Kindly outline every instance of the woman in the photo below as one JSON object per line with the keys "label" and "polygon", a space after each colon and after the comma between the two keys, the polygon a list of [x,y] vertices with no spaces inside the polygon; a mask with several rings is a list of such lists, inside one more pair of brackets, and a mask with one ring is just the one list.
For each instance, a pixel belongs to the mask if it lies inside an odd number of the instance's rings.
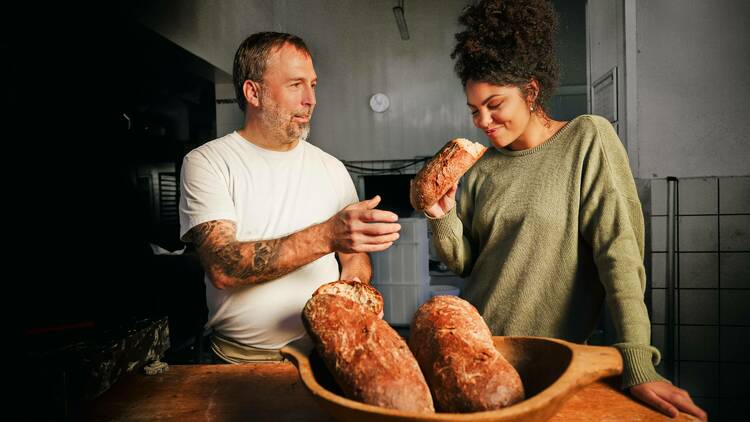
{"label": "woman", "polygon": [[455,200],[456,186],[427,211],[437,251],[454,272],[470,278],[463,296],[479,309],[495,335],[530,335],[554,337],[584,343],[594,331],[603,300],[607,301],[615,326],[624,363],[623,384],[637,398],[673,417],[678,409],[706,420],[706,414],[693,403],[688,393],[670,384],[654,370],[661,356],[650,344],[650,324],[643,298],[646,280],[643,262],[644,223],[641,207],[625,150],[609,122],[599,116],[582,115],[568,122],[556,121],[547,114],[544,104],[558,83],[553,40],[557,17],[547,0],[485,0],[467,8],[458,20],[467,29],[456,35],[457,44],[452,54],[475,125],[484,131],[493,146],[464,177],[458,208]]}

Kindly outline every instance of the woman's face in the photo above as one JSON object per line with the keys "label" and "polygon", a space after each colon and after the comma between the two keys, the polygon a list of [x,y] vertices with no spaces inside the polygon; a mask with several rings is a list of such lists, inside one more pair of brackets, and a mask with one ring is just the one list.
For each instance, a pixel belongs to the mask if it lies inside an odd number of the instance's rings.
{"label": "woman's face", "polygon": [[505,148],[519,138],[525,131],[531,116],[529,107],[521,91],[518,87],[510,85],[501,86],[485,82],[480,82],[469,80],[466,85],[465,92],[467,99],[467,104],[471,111],[474,125],[485,132],[493,146],[497,148]]}

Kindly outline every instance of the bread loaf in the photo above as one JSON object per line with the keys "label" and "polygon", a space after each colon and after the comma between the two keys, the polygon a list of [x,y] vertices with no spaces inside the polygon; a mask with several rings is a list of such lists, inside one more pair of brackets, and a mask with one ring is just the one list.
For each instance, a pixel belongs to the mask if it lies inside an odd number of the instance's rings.
{"label": "bread loaf", "polygon": [[481,144],[461,138],[450,140],[417,174],[411,186],[410,195],[411,204],[417,210],[423,210],[438,202],[461,177],[485,152],[487,148]]}
{"label": "bread loaf", "polygon": [[454,296],[435,296],[418,309],[411,324],[409,345],[416,358],[431,389],[438,412],[474,412],[503,408],[524,399],[524,389],[519,374],[494,346],[490,330],[475,308],[466,301]]}
{"label": "bread loaf", "polygon": [[381,294],[374,288],[368,284],[361,282],[342,280],[331,282],[321,286],[313,293],[313,297],[319,294],[330,294],[341,295],[361,304],[371,311],[378,315],[383,311],[384,303]]}
{"label": "bread loaf", "polygon": [[[406,411],[423,412],[434,412],[433,401],[425,380],[415,359],[402,337],[370,308],[343,295],[319,292],[306,303],[303,312],[303,319],[307,330],[323,360],[344,393],[349,398],[369,404]],[[344,288],[338,292],[347,292]]]}

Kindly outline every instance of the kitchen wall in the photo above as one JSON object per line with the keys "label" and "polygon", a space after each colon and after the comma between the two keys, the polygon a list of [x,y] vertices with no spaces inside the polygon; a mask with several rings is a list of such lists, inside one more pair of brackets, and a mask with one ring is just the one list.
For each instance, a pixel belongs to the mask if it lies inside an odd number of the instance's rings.
{"label": "kitchen wall", "polygon": [[[406,1],[405,14],[410,36],[408,41],[401,41],[392,9],[398,2],[387,0],[378,0],[365,2],[341,0],[280,1],[275,2],[275,15],[280,29],[301,35],[313,51],[319,82],[317,93],[318,105],[311,132],[311,141],[342,160],[378,160],[410,158],[432,154],[451,138],[460,136],[486,142],[472,125],[460,82],[453,74],[453,63],[449,56],[454,42],[453,34],[458,30],[456,19],[466,0],[441,1],[438,8],[434,1]],[[383,113],[373,112],[369,106],[369,97],[376,92],[388,94],[391,107]]]}
{"label": "kitchen wall", "polygon": [[619,70],[618,103],[625,116],[620,122],[620,133],[629,153],[647,220],[647,268],[649,272],[649,289],[646,293],[652,315],[652,342],[664,352],[669,352],[666,342],[668,328],[666,312],[667,176],[677,177],[678,197],[676,215],[676,312],[674,355],[665,354],[666,360],[659,369],[667,374],[670,365],[675,383],[691,392],[696,402],[708,411],[712,420],[742,420],[748,413],[749,386],[739,381],[747,378],[750,366],[746,358],[748,327],[748,288],[750,253],[750,165],[750,143],[746,140],[750,125],[741,113],[750,106],[750,83],[748,79],[750,43],[750,4],[740,0],[708,1],[661,0],[657,1],[609,0],[588,3],[589,25],[599,29],[589,32],[591,80],[608,67],[617,65]]}
{"label": "kitchen wall", "polygon": [[659,370],[666,375],[672,373],[676,384],[690,391],[697,403],[706,409],[714,420],[741,420],[748,412],[748,388],[745,381],[750,377],[750,360],[747,351],[750,346],[750,244],[750,177],[703,177],[679,179],[675,186],[678,193],[675,209],[676,234],[674,271],[676,276],[673,280],[674,338],[673,349],[669,349],[668,293],[667,268],[669,264],[667,226],[668,187],[666,179],[653,179],[651,185],[651,239],[652,327],[653,344],[663,352],[665,359]]}
{"label": "kitchen wall", "polygon": [[231,75],[233,59],[237,47],[246,36],[254,32],[273,29],[273,9],[272,0],[182,0],[178,3],[166,0],[156,0],[148,3],[147,11],[139,18],[140,22],[166,38],[216,67],[227,75]]}
{"label": "kitchen wall", "polygon": [[748,139],[750,124],[747,114],[750,103],[750,2],[742,0],[700,1],[660,0],[658,1],[637,1],[637,58],[639,166],[635,172],[637,177],[645,178],[664,177],[744,176],[750,174],[750,143]]}
{"label": "kitchen wall", "polygon": [[[252,32],[274,29],[294,33],[303,37],[313,52],[319,78],[317,111],[314,117],[310,141],[343,160],[396,160],[431,155],[449,139],[460,136],[487,143],[480,131],[473,127],[460,83],[453,71],[453,61],[449,56],[454,44],[454,34],[458,31],[457,16],[468,1],[462,0],[441,1],[439,5],[427,0],[410,0],[405,3],[405,13],[410,35],[407,41],[400,39],[392,9],[396,2],[389,0],[361,1],[333,0],[275,0],[234,3],[188,1],[177,7],[166,1],[157,2],[141,21],[176,44],[207,61],[223,72],[217,72],[217,137],[242,124],[242,115],[234,103],[231,85],[231,61],[237,45]],[[584,9],[582,0],[556,0],[555,5],[562,12],[558,54],[562,69],[561,90],[550,102],[553,114],[564,119],[585,112],[585,86]],[[385,113],[374,113],[369,106],[369,97],[376,92],[386,93],[392,103]]]}

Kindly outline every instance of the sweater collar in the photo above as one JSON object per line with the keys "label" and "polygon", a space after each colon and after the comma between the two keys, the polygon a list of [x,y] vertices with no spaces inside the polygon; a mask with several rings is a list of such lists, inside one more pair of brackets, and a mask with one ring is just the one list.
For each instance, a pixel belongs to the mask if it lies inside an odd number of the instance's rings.
{"label": "sweater collar", "polygon": [[529,155],[548,147],[550,145],[555,143],[558,139],[562,138],[563,133],[571,126],[573,122],[577,120],[581,116],[579,116],[569,121],[554,134],[549,138],[542,143],[532,148],[527,149],[523,150],[513,150],[506,148],[496,148],[497,151],[502,154],[507,156],[516,157]]}

